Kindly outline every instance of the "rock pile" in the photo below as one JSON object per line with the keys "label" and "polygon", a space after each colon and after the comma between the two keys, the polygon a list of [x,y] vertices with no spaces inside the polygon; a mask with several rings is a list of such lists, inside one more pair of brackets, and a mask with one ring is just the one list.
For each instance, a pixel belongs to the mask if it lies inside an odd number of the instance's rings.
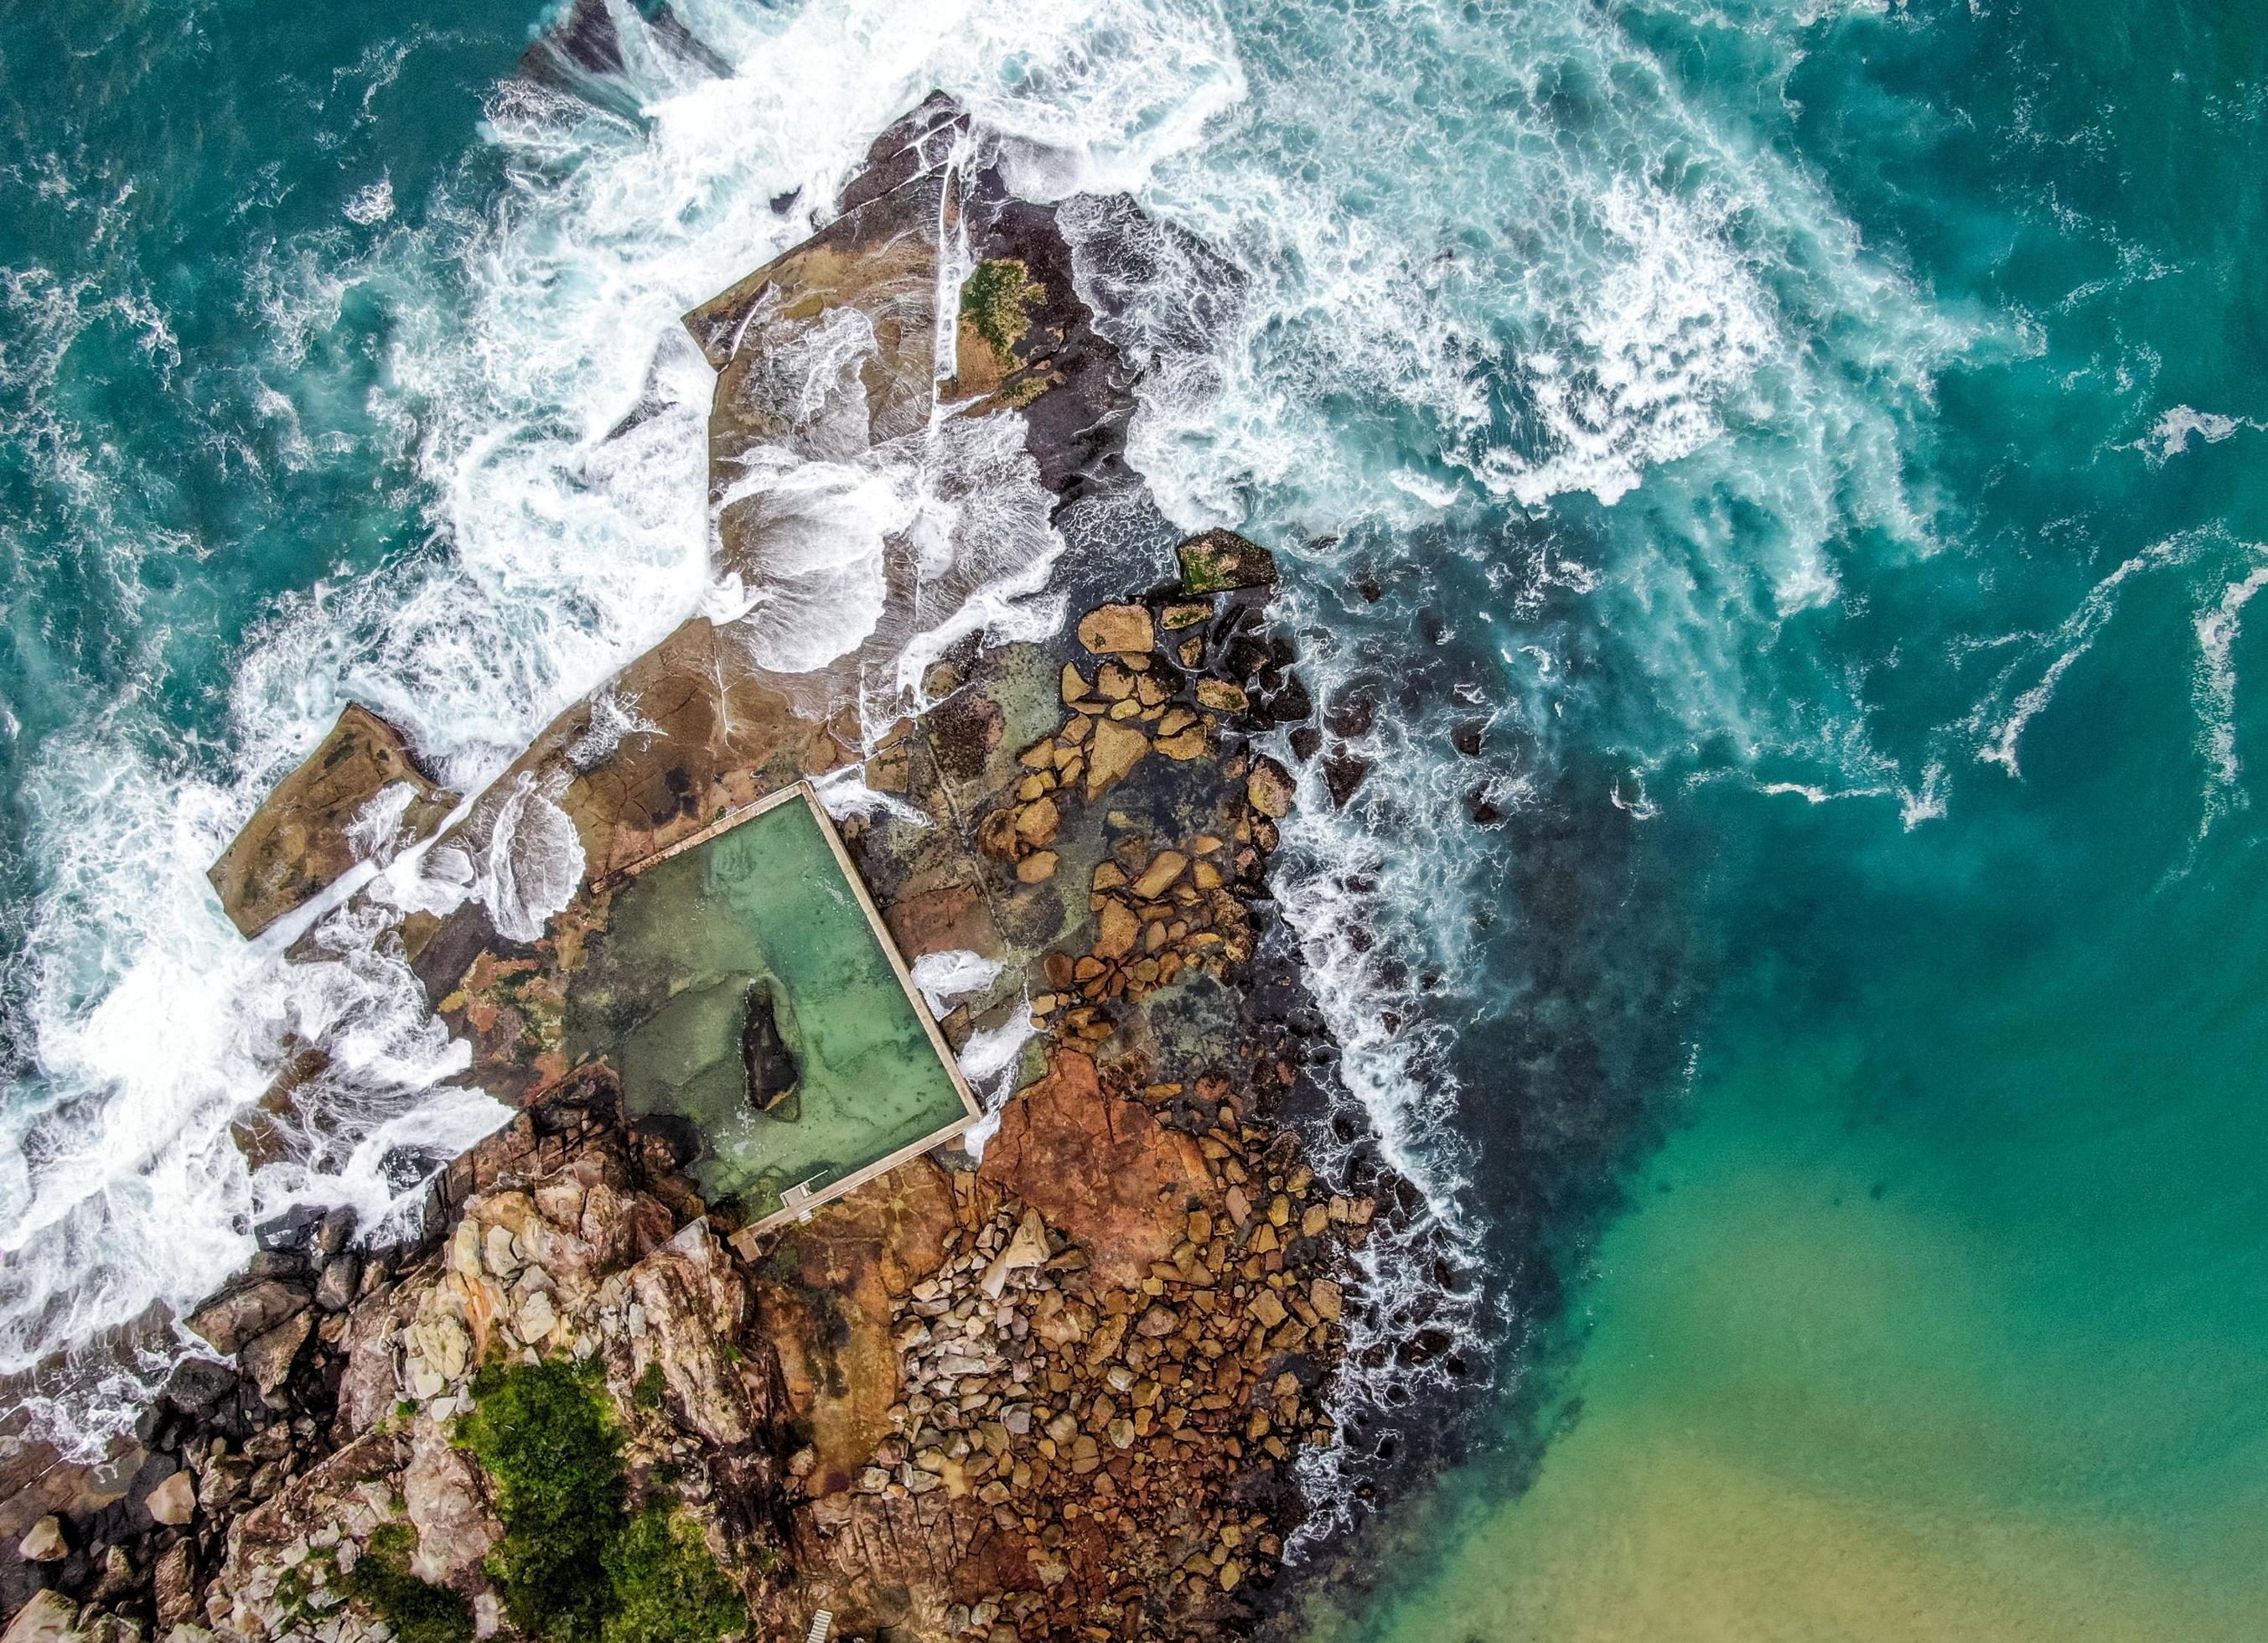
{"label": "rock pile", "polygon": [[[1077,624],[1079,645],[1098,660],[1090,670],[1075,660],[1063,664],[1059,690],[1067,713],[1056,733],[1021,751],[1022,775],[1007,803],[984,818],[977,839],[985,853],[1013,864],[1018,880],[1029,885],[1052,879],[1060,863],[1053,846],[1062,824],[1061,804],[1076,795],[1090,802],[1133,772],[1150,754],[1187,763],[1215,753],[1226,718],[1253,720],[1259,703],[1252,689],[1264,674],[1281,684],[1281,658],[1247,632],[1256,615],[1251,604],[1206,598],[1160,600],[1156,604],[1112,603],[1092,609]],[[1273,823],[1264,816],[1259,832],[1241,831],[1239,844],[1256,843],[1263,853],[1275,847]],[[1265,561],[1262,551],[1245,543],[1244,549]]]}
{"label": "rock pile", "polygon": [[1020,1638],[1180,1636],[1187,1627],[1232,1622],[1242,1606],[1236,1594],[1278,1558],[1296,1449],[1332,1441],[1332,1421],[1314,1396],[1335,1369],[1341,1341],[1343,1250],[1363,1241],[1373,1205],[1322,1192],[1307,1168],[1251,1150],[1270,1137],[1232,1121],[1200,1143],[1211,1163],[1208,1189],[1189,1196],[1173,1255],[1130,1286],[1107,1282],[1081,1248],[1013,1198],[948,1241],[946,1259],[897,1301],[892,1318],[906,1394],[889,1411],[894,1427],[856,1485],[866,1495],[981,1504],[997,1539],[980,1564],[1005,1578],[946,1612],[946,1632],[1004,1643]]}

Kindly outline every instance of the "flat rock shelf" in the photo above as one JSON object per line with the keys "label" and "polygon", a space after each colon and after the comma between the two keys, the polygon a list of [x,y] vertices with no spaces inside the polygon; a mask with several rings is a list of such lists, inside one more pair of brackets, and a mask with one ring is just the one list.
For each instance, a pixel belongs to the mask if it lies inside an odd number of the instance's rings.
{"label": "flat rock shelf", "polygon": [[[701,1148],[689,1171],[710,1202],[736,1201],[757,1227],[792,1217],[966,1128],[977,1113],[967,1087],[809,787],[800,783],[630,871],[568,995],[567,1039],[572,1058],[603,1054],[619,1072],[625,1103],[635,1116],[673,1115],[694,1126]],[[762,1040],[771,1077],[763,1089],[753,1087],[751,1045]],[[781,1066],[792,1066],[792,1088],[781,1089]]]}

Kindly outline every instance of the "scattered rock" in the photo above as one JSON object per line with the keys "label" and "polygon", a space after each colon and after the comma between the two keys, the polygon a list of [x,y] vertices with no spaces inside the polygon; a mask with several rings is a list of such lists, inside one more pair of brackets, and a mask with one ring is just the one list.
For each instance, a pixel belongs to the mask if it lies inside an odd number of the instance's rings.
{"label": "scattered rock", "polygon": [[1292,804],[1295,789],[1288,772],[1272,759],[1262,758],[1255,761],[1248,782],[1248,798],[1254,810],[1272,820],[1279,820],[1288,815]]}
{"label": "scattered rock", "polygon": [[188,1317],[187,1327],[225,1354],[235,1354],[254,1337],[268,1332],[309,1304],[310,1292],[303,1286],[270,1278],[224,1295],[206,1304]]}
{"label": "scattered rock", "polygon": [[195,1505],[195,1478],[189,1471],[183,1470],[172,1473],[150,1492],[144,1501],[144,1508],[152,1520],[159,1524],[176,1527],[186,1525],[193,1520]]}
{"label": "scattered rock", "polygon": [[336,1254],[325,1264],[314,1290],[314,1304],[327,1312],[342,1311],[355,1298],[358,1289],[362,1268],[359,1257],[350,1252]]}
{"label": "scattered rock", "polygon": [[1086,775],[1086,792],[1091,799],[1130,773],[1151,748],[1148,739],[1142,732],[1121,723],[1106,719],[1096,722]]}
{"label": "scattered rock", "polygon": [[1155,634],[1152,615],[1145,607],[1133,604],[1108,604],[1089,612],[1078,624],[1078,639],[1090,652],[1099,653],[1148,653],[1155,648]]}

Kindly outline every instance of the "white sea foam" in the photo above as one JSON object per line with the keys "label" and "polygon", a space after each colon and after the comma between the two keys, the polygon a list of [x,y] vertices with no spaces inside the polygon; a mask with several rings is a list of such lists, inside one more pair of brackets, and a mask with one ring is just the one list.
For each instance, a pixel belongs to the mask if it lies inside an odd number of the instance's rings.
{"label": "white sea foam", "polygon": [[915,983],[934,1014],[944,1015],[962,998],[988,991],[1002,973],[1003,964],[968,949],[954,949],[921,954],[909,966]]}
{"label": "white sea foam", "polygon": [[[406,462],[417,475],[430,542],[376,576],[323,580],[278,603],[237,659],[223,769],[149,751],[163,736],[139,703],[45,744],[22,783],[40,902],[29,916],[22,1019],[31,1078],[0,1116],[0,1365],[16,1370],[144,1312],[195,1300],[242,1260],[249,1220],[295,1202],[358,1201],[371,1221],[405,1212],[389,1151],[435,1158],[496,1121],[497,1108],[440,1081],[465,1065],[406,969],[342,910],[317,925],[320,962],[285,964],[280,949],[306,921],[247,944],[220,917],[202,872],[268,788],[320,739],[344,698],[362,699],[396,723],[446,784],[478,792],[543,723],[709,599],[705,429],[711,378],[676,316],[808,232],[809,217],[773,211],[775,196],[828,201],[876,131],[938,85],[1015,136],[1019,165],[1137,179],[1235,94],[1217,16],[1093,4],[1049,11],[960,0],[911,16],[879,4],[814,4],[792,11],[691,0],[676,12],[736,73],[723,80],[655,41],[631,6],[614,6],[639,122],[517,81],[494,97],[484,132],[512,178],[502,199],[442,200],[414,227],[385,214],[375,184],[351,204],[364,249],[328,233],[274,246],[252,270],[276,387],[328,392],[325,340],[353,301],[387,308],[390,338],[369,447],[326,458]],[[804,501],[838,511],[804,542],[803,579],[837,590],[800,613],[845,630],[799,654],[789,623],[753,623],[777,663],[793,667],[848,637],[864,568],[826,536],[862,509],[911,520],[922,571],[903,628],[871,636],[892,692],[958,632],[1040,632],[1058,613],[1033,596],[1059,542],[1012,418],[945,424],[891,468]],[[43,423],[4,431],[40,454],[48,481],[70,490],[98,541],[117,475],[40,387],[80,328],[113,309],[162,365],[178,354],[162,313],[131,290],[108,294],[10,269],[8,310],[40,320],[0,342],[0,366]],[[401,907],[480,897],[507,934],[533,935],[568,887],[572,836],[551,795],[515,789],[501,796],[479,847],[403,850],[372,883]],[[298,1087],[280,1160],[253,1171],[227,1129],[282,1070],[284,1034],[324,1047],[329,1065]],[[126,1363],[76,1368],[73,1391],[46,1412],[90,1440],[124,1415]],[[593,733],[641,734],[632,710]]]}
{"label": "white sea foam", "polygon": [[[2192,688],[2198,717],[2198,749],[2206,766],[2206,783],[2198,836],[2203,839],[2220,818],[2250,802],[2242,785],[2235,723],[2237,677],[2231,653],[2241,631],[2244,609],[2268,581],[2268,564],[2255,564],[2238,578],[2223,586],[2219,599],[2199,612],[2193,622],[2199,655]],[[2256,553],[2268,552],[2268,548],[2254,548]]]}
{"label": "white sea foam", "polygon": [[2184,404],[2166,410],[2145,436],[2126,447],[2142,452],[2152,467],[2161,467],[2188,449],[2193,436],[2210,445],[2224,442],[2242,431],[2268,430],[2268,424],[2249,418],[2198,411]]}

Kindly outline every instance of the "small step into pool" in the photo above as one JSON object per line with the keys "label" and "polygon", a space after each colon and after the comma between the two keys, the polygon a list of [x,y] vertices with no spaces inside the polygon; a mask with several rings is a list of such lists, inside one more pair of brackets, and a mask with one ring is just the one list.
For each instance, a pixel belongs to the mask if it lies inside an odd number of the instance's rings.
{"label": "small step into pool", "polygon": [[964,1130],[978,1114],[975,1102],[828,821],[806,784],[796,785],[630,870],[630,881],[614,894],[609,925],[569,990],[567,1034],[571,1057],[604,1054],[620,1075],[626,1103],[636,1115],[675,1114],[695,1124],[705,1145],[690,1173],[712,1204],[734,1200],[756,1226],[788,1219]]}

